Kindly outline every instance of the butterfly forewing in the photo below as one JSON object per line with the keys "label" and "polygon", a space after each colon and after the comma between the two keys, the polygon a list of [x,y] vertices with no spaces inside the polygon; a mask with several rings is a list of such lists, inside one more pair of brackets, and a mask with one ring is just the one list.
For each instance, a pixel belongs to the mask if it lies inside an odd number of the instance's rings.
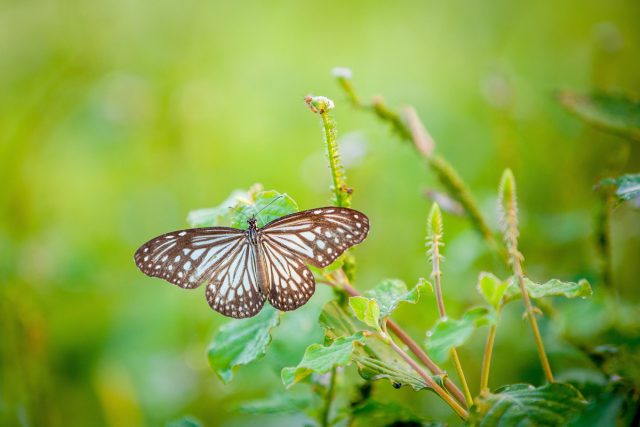
{"label": "butterfly forewing", "polygon": [[363,241],[367,236],[369,229],[369,219],[360,212],[348,208],[328,207],[299,212],[275,220],[265,226],[262,230],[263,242],[277,248],[281,251],[287,251],[295,257],[320,268],[324,268],[333,262],[347,249]]}
{"label": "butterfly forewing", "polygon": [[161,278],[184,288],[195,288],[201,284],[209,278],[208,274],[213,270],[243,243],[245,231],[224,227],[214,227],[212,228],[205,228],[182,230],[164,234],[147,242],[136,251],[134,259],[141,271],[147,275]]}

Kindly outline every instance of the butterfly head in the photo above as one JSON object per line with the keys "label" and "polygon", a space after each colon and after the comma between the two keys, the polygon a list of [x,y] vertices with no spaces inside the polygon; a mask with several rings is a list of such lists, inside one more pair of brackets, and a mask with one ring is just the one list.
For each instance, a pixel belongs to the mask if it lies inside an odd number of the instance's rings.
{"label": "butterfly head", "polygon": [[249,230],[250,229],[256,230],[258,228],[257,225],[257,219],[255,216],[251,216],[253,217],[248,218],[247,222],[249,226]]}

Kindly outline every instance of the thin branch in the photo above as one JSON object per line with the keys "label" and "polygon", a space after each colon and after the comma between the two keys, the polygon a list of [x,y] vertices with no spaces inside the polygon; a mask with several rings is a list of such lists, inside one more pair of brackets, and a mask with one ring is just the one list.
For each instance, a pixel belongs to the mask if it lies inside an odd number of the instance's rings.
{"label": "thin branch", "polygon": [[492,354],[495,338],[497,326],[494,324],[490,326],[490,327],[485,348],[483,360],[482,365],[480,389],[481,394],[489,391],[488,383],[489,379],[490,369]]}
{"label": "thin branch", "polygon": [[468,412],[441,387],[437,383],[434,379],[426,373],[414,360],[391,339],[389,339],[390,346],[414,369],[435,392],[465,421],[468,417]]}

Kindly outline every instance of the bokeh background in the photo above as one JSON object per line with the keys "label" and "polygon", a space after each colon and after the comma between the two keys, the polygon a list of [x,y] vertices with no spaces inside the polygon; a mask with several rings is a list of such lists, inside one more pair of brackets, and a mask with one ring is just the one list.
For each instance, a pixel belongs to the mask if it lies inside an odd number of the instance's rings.
{"label": "bokeh background", "polygon": [[[411,285],[430,272],[424,253],[425,220],[430,204],[422,192],[439,185],[419,156],[373,116],[352,109],[329,72],[335,66],[351,67],[356,88],[364,99],[382,93],[390,106],[414,105],[437,143],[437,150],[460,172],[496,229],[496,189],[503,168],[512,167],[519,185],[523,249],[528,273],[535,280],[588,278],[598,293],[599,271],[593,224],[600,202],[592,186],[611,171],[638,172],[640,146],[592,129],[562,109],[554,97],[556,89],[624,91],[636,96],[640,90],[640,5],[635,1],[444,2],[396,1],[266,2],[7,0],[0,3],[0,419],[5,426],[157,426],[189,415],[210,426],[303,424],[302,415],[261,417],[239,413],[237,404],[283,390],[278,371],[299,361],[308,343],[322,340],[315,318],[332,293],[322,288],[308,306],[285,316],[266,359],[240,371],[232,384],[223,386],[207,365],[206,350],[214,332],[227,320],[208,308],[201,289],[189,292],[140,274],[133,262],[133,252],[144,241],[163,232],[184,227],[189,210],[220,204],[234,189],[245,189],[257,182],[292,196],[303,209],[329,204],[329,181],[319,121],[302,102],[307,93],[332,97],[350,185],[355,188],[354,207],[370,215],[373,227],[369,240],[354,252],[358,261],[357,288],[367,289],[386,277],[398,277]],[[506,275],[464,218],[447,215],[445,219],[445,299],[453,316],[480,300],[474,287],[479,270]],[[514,307],[498,334],[491,385],[543,380],[528,328],[520,319],[521,307]],[[640,229],[637,211],[622,205],[613,215],[614,283],[623,300],[636,302]],[[416,394],[380,383],[374,390],[386,399],[401,401],[421,415],[450,420],[450,412],[430,392]],[[397,319],[420,341],[437,314],[432,296],[417,305],[401,309]],[[473,387],[477,388],[484,330],[460,353]],[[559,372],[567,345],[547,327],[549,353]],[[569,310],[589,302],[570,301]]]}

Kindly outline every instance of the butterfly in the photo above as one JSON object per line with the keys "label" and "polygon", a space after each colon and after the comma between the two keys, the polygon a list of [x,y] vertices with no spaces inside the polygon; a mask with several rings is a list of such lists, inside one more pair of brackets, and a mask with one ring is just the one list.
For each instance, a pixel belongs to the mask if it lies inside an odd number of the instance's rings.
{"label": "butterfly", "polygon": [[366,215],[353,209],[334,207],[325,207],[293,213],[276,219],[259,228],[255,216],[249,217],[247,230],[227,227],[211,227],[180,230],[161,235],[143,244],[135,253],[134,260],[139,269],[148,276],[158,277],[183,288],[193,289],[206,282],[206,298],[212,309],[226,316],[236,318],[247,318],[258,314],[268,298],[271,305],[282,311],[294,310],[305,304],[315,292],[315,279],[306,264],[321,268],[328,266],[349,248],[364,241],[369,231],[369,221]]}

